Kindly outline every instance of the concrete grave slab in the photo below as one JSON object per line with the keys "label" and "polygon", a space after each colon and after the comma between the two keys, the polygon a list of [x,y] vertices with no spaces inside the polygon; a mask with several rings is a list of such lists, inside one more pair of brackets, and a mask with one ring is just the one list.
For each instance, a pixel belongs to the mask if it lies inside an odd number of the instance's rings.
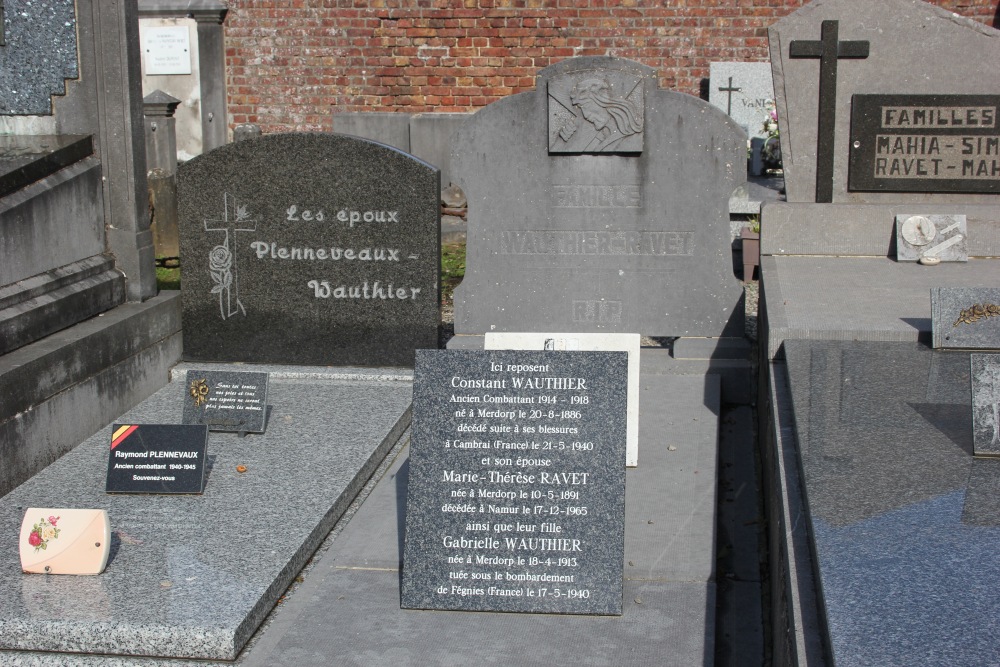
{"label": "concrete grave slab", "polygon": [[334,112],[332,119],[332,132],[365,138],[385,144],[410,153],[410,124],[411,114],[387,112]]}
{"label": "concrete grave slab", "polygon": [[628,353],[627,419],[626,466],[633,467],[638,465],[639,423],[639,400],[640,345],[641,337],[637,334],[553,333],[487,332],[485,336],[485,350],[546,350],[569,351],[624,351]]}
{"label": "concrete grave slab", "polygon": [[[457,132],[452,165],[469,200],[467,274],[455,293],[455,327],[458,334],[480,334],[490,331],[638,332],[647,335],[738,336],[743,334],[742,288],[733,271],[728,204],[733,191],[745,182],[746,138],[735,122],[713,106],[688,95],[658,89],[656,71],[631,61],[597,57],[569,59],[548,67],[539,74],[536,91],[508,97],[482,109]],[[606,82],[614,110],[628,108],[617,121],[610,110],[593,109],[581,86]],[[558,154],[545,149],[552,144],[565,143]],[[637,113],[643,111],[640,132]]]}
{"label": "concrete grave slab", "polygon": [[231,144],[189,161],[177,171],[182,263],[187,267],[183,292],[185,357],[194,360],[378,366],[412,366],[414,349],[438,346],[440,249],[439,170],[393,148],[367,140],[332,134],[279,134]]}
{"label": "concrete grave slab", "polygon": [[868,56],[837,60],[835,98],[827,103],[833,118],[834,139],[828,150],[833,159],[831,201],[841,203],[903,203],[988,202],[990,196],[934,192],[932,185],[922,192],[853,192],[848,186],[849,158],[856,149],[851,143],[851,115],[853,95],[876,93],[907,95],[995,95],[1000,93],[1000,77],[982,72],[981,62],[995,62],[1000,56],[1000,31],[919,0],[888,0],[876,4],[862,0],[814,0],[771,26],[768,31],[788,202],[816,202],[820,99],[820,60],[814,57],[791,57],[791,43],[798,41],[805,45],[821,39],[823,21],[834,21],[839,42],[867,43]]}

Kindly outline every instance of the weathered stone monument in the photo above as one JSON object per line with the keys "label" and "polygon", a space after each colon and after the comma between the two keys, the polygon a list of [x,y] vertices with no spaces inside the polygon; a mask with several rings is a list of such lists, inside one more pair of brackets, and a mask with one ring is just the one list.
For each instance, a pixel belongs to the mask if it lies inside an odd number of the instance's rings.
{"label": "weathered stone monument", "polygon": [[54,2],[9,6],[3,21],[4,44],[0,49],[0,221],[4,230],[0,238],[0,494],[6,492],[166,382],[166,370],[179,356],[179,298],[157,297],[147,205],[141,106],[136,65],[138,44],[134,7],[127,4],[112,11],[99,11],[95,2]]}
{"label": "weathered stone monument", "polygon": [[577,58],[541,70],[536,91],[506,98],[479,111],[456,135],[452,164],[469,199],[466,277],[455,293],[455,333],[480,335],[488,331],[559,331],[640,333],[648,335],[722,337],[743,335],[742,289],[732,270],[728,208],[729,195],[745,181],[746,140],[738,125],[713,106],[687,95],[658,89],[655,71],[637,63],[611,58]]}
{"label": "weathered stone monument", "polygon": [[[995,598],[975,583],[992,575],[973,565],[975,554],[1000,548],[989,512],[989,463],[974,457],[969,353],[934,351],[930,346],[960,344],[996,328],[974,308],[984,309],[983,293],[1000,279],[1000,159],[996,118],[1000,115],[1000,76],[979,64],[1000,58],[1000,32],[921,1],[895,0],[875,4],[854,0],[815,0],[770,27],[769,35],[788,201],[764,205],[761,220],[761,433],[766,483],[770,488],[771,562],[775,664],[941,664],[984,664],[998,660],[995,638],[968,620],[997,613]],[[962,325],[962,310],[983,321],[982,328]]]}

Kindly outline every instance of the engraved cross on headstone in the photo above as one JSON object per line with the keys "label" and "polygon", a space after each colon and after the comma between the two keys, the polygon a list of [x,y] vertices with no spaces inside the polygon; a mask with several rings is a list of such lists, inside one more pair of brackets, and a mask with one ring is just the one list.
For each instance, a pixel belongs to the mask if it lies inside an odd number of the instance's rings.
{"label": "engraved cross on headstone", "polygon": [[235,232],[256,231],[256,220],[251,220],[245,206],[239,206],[235,197],[229,194],[224,194],[224,217],[220,220],[204,220],[205,232],[224,232],[223,241],[209,252],[209,272],[213,281],[211,293],[219,295],[221,317],[225,320],[241,312],[245,317],[246,311],[239,298],[238,263],[235,250]]}
{"label": "engraved cross on headstone", "polygon": [[732,115],[731,105],[732,107],[732,96],[733,92],[740,92],[742,89],[739,87],[733,87],[732,78],[731,75],[728,79],[728,87],[720,87],[717,89],[721,92],[727,92],[728,101],[727,102],[727,115]]}
{"label": "engraved cross on headstone", "polygon": [[816,202],[832,203],[836,106],[836,94],[838,59],[843,58],[866,59],[869,54],[869,41],[838,41],[839,22],[835,20],[822,21],[821,40],[793,40],[789,46],[789,57],[794,58],[820,58],[819,109],[817,147],[816,186]]}

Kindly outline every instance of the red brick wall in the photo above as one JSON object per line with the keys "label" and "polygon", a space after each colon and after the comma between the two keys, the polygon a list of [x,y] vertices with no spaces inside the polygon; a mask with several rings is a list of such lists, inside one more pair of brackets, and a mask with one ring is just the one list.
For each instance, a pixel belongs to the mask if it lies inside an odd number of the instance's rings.
{"label": "red brick wall", "polygon": [[[230,9],[225,26],[230,124],[258,123],[265,133],[294,130],[329,130],[332,111],[470,111],[508,95],[532,89],[538,69],[575,55],[609,55],[634,59],[658,70],[662,87],[697,95],[712,61],[768,59],[766,27],[804,4],[806,0],[488,0],[229,0]],[[939,6],[990,25],[996,21],[998,0],[933,0]]]}

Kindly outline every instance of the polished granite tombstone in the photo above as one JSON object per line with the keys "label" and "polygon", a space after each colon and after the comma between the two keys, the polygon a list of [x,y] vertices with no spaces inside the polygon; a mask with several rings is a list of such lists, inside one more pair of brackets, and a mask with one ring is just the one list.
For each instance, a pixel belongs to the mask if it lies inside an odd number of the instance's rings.
{"label": "polished granite tombstone", "polygon": [[82,33],[86,28],[77,25],[75,3],[71,0],[32,0],[28,2],[8,3],[6,12],[0,11],[2,35],[0,39],[0,115],[48,115],[52,113],[52,95],[65,95],[67,80],[78,79],[80,70],[77,37],[78,27]]}
{"label": "polished granite tombstone", "polygon": [[[18,530],[26,507],[77,507],[107,509],[114,539],[107,569],[99,577],[50,577],[22,574],[13,560],[0,570],[0,664],[80,664],[132,664],[141,656],[233,660],[408,425],[412,390],[409,373],[367,372],[357,369],[271,367],[255,367],[270,373],[269,400],[273,407],[267,433],[239,438],[234,433],[209,434],[205,490],[201,496],[128,496],[104,494],[111,429],[106,427],[0,500],[0,554],[16,554]],[[129,423],[177,423],[182,413],[184,368],[179,368],[178,378],[120,419]]]}
{"label": "polished granite tombstone", "polygon": [[997,461],[973,457],[969,354],[957,352],[938,352],[916,342],[784,341],[794,425],[795,450],[801,467],[804,500],[812,542],[811,556],[816,579],[820,631],[832,664],[842,667],[869,665],[906,665],[911,667],[996,664],[1000,658],[993,620],[1000,616],[1000,601],[992,584],[1000,578],[1000,564],[994,556],[1000,547],[1000,516],[995,498]]}
{"label": "polished granite tombstone", "polygon": [[392,147],[361,138],[325,133],[274,134],[227,145],[188,161],[177,170],[181,262],[186,267],[183,294],[184,358],[192,360],[315,365],[412,366],[415,349],[438,347],[440,252],[440,170]]}

